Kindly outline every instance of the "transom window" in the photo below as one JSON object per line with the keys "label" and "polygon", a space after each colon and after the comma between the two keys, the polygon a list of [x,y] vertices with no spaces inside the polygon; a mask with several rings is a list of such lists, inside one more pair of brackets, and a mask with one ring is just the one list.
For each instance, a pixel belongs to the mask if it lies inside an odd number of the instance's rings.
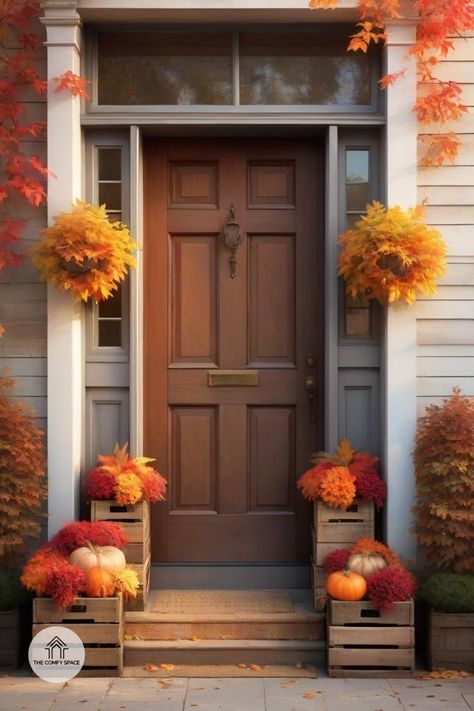
{"label": "transom window", "polygon": [[328,31],[266,30],[247,30],[242,32],[173,30],[98,31],[97,36],[97,104],[101,106],[145,106],[156,105],[179,106],[252,106],[265,105],[336,106],[340,109],[359,110],[376,110],[377,51],[372,51],[367,54],[346,52],[347,35],[342,28],[337,34]]}

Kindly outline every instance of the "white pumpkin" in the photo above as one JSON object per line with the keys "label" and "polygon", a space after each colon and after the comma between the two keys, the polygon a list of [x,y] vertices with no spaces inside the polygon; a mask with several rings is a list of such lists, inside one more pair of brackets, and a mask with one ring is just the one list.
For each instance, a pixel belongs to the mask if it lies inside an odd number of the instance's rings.
{"label": "white pumpkin", "polygon": [[68,560],[71,564],[80,568],[86,573],[91,568],[97,566],[103,568],[112,573],[117,573],[122,571],[126,566],[126,559],[124,554],[119,548],[112,546],[94,546],[88,541],[86,541],[86,546],[78,548],[71,553]]}
{"label": "white pumpkin", "polygon": [[361,554],[354,554],[348,559],[347,568],[353,572],[357,573],[367,579],[371,575],[387,566],[385,559],[380,554],[373,552],[375,553]]}

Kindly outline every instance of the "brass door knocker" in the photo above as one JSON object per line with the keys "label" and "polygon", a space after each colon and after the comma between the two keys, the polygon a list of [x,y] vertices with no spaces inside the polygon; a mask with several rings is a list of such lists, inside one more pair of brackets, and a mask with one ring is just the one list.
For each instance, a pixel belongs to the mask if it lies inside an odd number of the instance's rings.
{"label": "brass door knocker", "polygon": [[223,230],[223,236],[224,242],[231,252],[229,260],[230,266],[230,274],[232,279],[236,278],[237,270],[237,260],[236,253],[243,240],[244,234],[241,229],[240,224],[236,221],[235,214],[235,208],[233,204],[231,204],[229,210],[229,216]]}

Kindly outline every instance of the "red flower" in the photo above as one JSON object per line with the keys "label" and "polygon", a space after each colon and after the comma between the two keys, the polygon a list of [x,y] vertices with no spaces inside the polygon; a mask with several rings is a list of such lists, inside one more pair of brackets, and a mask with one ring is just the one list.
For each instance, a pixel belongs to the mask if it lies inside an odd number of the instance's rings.
{"label": "red flower", "polygon": [[416,582],[412,575],[399,564],[395,564],[374,573],[367,580],[367,590],[369,598],[373,603],[375,608],[381,611],[388,611],[393,608],[394,602],[400,602],[411,599],[414,593],[416,586]]}
{"label": "red flower", "polygon": [[148,501],[153,502],[163,501],[165,499],[167,483],[165,478],[157,472],[152,470],[153,471],[146,472],[140,475],[143,491],[143,498]]}
{"label": "red flower", "polygon": [[376,508],[380,510],[383,506],[386,499],[386,486],[384,481],[378,476],[377,472],[371,469],[355,472],[356,480],[357,497],[363,501],[368,502],[372,502],[375,504]]}
{"label": "red flower", "polygon": [[115,481],[114,475],[100,468],[93,468],[87,474],[85,492],[88,500],[107,500],[115,498],[113,489]]}
{"label": "red flower", "polygon": [[85,593],[85,576],[83,571],[79,568],[70,564],[66,559],[60,562],[56,562],[46,577],[45,592],[48,596],[52,597],[58,607],[62,609],[72,604],[77,596]]}
{"label": "red flower", "polygon": [[350,548],[346,548],[342,549],[336,549],[330,552],[326,557],[323,564],[325,571],[329,574],[334,572],[339,571],[344,569],[350,556],[351,556],[352,552]]}
{"label": "red flower", "polygon": [[103,546],[114,546],[122,549],[126,544],[127,540],[122,527],[118,524],[112,522],[104,521],[92,522],[82,521],[67,524],[51,539],[50,544],[51,548],[65,556],[69,556],[75,549],[86,545],[87,541],[94,545]]}

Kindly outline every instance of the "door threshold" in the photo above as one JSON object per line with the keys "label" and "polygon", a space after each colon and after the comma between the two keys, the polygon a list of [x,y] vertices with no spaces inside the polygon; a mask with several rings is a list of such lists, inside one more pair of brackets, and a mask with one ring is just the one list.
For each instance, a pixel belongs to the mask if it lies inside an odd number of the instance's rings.
{"label": "door threshold", "polygon": [[229,590],[248,589],[309,589],[311,586],[310,565],[241,564],[210,564],[190,563],[188,564],[168,564],[152,565],[151,570],[151,589],[225,589]]}

